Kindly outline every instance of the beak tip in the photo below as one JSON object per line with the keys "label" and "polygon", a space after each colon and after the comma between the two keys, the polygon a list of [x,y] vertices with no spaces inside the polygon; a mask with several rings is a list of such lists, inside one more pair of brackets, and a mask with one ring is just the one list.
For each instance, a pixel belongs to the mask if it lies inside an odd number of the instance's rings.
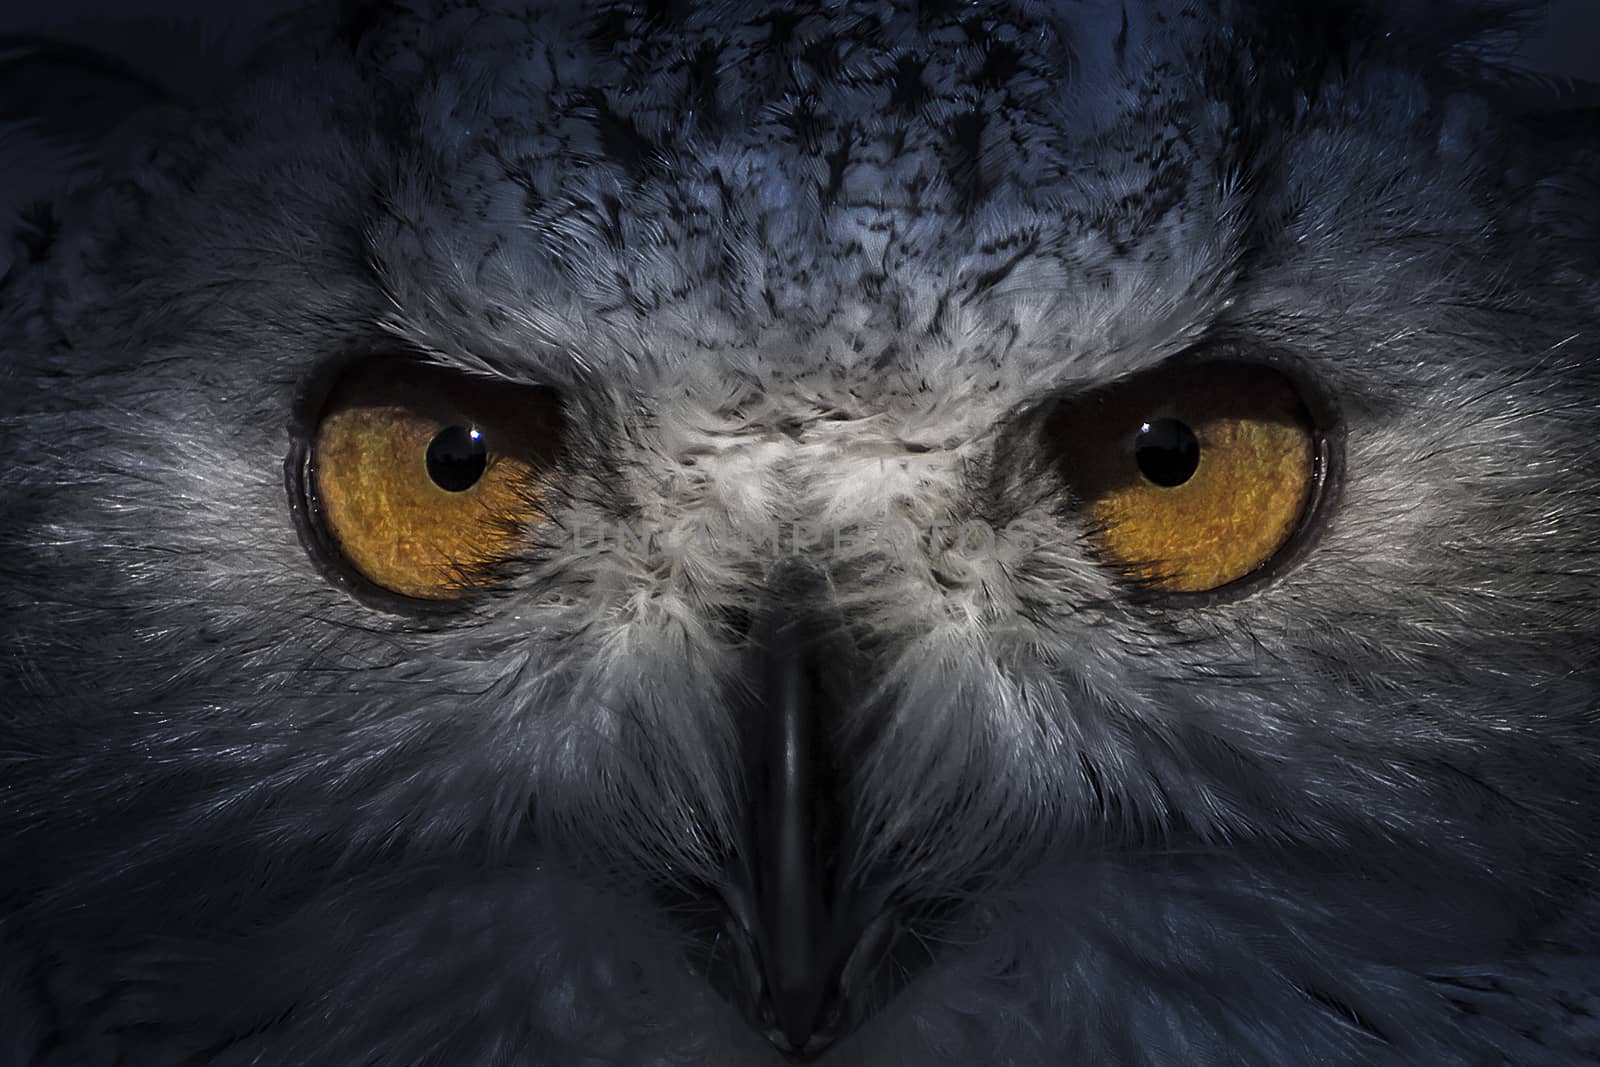
{"label": "beak tip", "polygon": [[822,1034],[824,1029],[820,1024],[820,998],[806,991],[777,996],[775,1005],[779,1021],[778,1034],[787,1046],[785,1053],[791,1057],[813,1058],[833,1043]]}
{"label": "beak tip", "polygon": [[808,1064],[813,1062],[832,1047],[835,1042],[833,1038],[802,1031],[794,1032],[785,1029],[769,1031],[766,1036],[770,1044],[789,1062],[797,1064]]}

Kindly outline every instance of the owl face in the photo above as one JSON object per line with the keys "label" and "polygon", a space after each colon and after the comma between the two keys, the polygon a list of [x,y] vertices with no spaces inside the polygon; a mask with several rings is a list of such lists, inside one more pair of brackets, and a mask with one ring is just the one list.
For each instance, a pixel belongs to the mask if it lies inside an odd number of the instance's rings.
{"label": "owl face", "polygon": [[1320,11],[1150,3],[387,5],[306,15],[244,69],[225,98],[130,119],[98,183],[30,216],[36,251],[0,285],[0,501],[0,1008],[21,1063],[1047,1063],[1339,1064],[1575,1061],[1560,960],[1590,961],[1596,765],[1596,242],[1593,133],[1527,132],[1480,67],[1496,12],[1416,15],[1335,2]]}

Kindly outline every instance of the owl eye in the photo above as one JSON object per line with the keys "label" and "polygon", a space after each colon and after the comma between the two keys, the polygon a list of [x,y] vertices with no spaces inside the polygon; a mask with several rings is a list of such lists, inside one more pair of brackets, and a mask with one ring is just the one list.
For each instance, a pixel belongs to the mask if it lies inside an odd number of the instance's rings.
{"label": "owl eye", "polygon": [[498,569],[516,554],[527,528],[544,520],[542,505],[557,456],[561,412],[553,391],[461,376],[440,368],[372,359],[353,368],[338,381],[319,414],[305,458],[303,480],[312,523],[320,540],[365,580],[394,594],[426,600],[452,600],[492,582]]}
{"label": "owl eye", "polygon": [[1061,403],[1051,416],[1050,430],[1065,479],[1089,517],[1094,554],[1129,578],[1164,592],[1190,593],[1210,591],[1250,575],[1280,555],[1306,522],[1326,465],[1324,443],[1298,390],[1287,377],[1267,367],[1240,363],[1211,363],[1166,369]]}

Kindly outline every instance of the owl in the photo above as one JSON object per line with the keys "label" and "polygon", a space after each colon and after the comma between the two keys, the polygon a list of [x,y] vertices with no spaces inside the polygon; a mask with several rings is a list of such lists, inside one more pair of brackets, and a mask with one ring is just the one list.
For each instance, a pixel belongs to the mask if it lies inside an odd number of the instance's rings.
{"label": "owl", "polygon": [[795,1061],[835,1067],[1566,1067],[1600,1060],[1600,124],[1578,95],[1520,73],[1509,57],[1523,13],[1506,3],[1345,0],[375,0],[288,13],[238,48],[206,46],[143,71],[85,46],[3,42],[7,215],[0,317],[0,1063],[8,1067],[773,1067]]}

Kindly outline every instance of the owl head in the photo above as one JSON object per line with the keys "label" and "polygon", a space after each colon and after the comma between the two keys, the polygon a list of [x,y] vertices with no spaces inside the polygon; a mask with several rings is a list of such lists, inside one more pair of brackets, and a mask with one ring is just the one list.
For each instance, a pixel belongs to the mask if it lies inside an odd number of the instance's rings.
{"label": "owl head", "polygon": [[6,79],[33,87],[16,113],[12,263],[0,286],[0,1052],[20,1064],[862,1064],[1573,1064],[1596,954],[1600,573],[1600,136],[1580,93],[1519,74],[1506,58],[1517,13],[1503,4],[1134,0],[414,2],[319,7],[283,20],[206,76],[172,54],[143,72],[73,46],[10,43]]}

